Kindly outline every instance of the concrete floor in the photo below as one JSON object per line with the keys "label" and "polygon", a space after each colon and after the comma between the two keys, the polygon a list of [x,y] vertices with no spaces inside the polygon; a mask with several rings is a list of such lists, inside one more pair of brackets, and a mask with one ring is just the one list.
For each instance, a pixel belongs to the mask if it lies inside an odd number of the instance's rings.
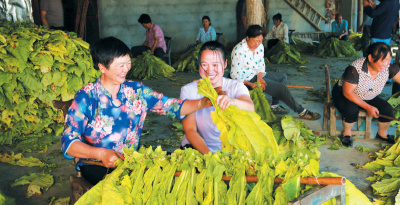
{"label": "concrete floor", "polygon": [[[366,177],[372,175],[371,171],[365,169],[361,170],[356,169],[349,163],[358,163],[362,165],[371,160],[368,156],[368,153],[361,153],[353,148],[349,149],[341,149],[338,151],[331,151],[327,149],[331,141],[326,145],[322,146],[318,149],[321,151],[320,171],[325,171],[334,172],[347,178],[353,182],[362,192],[366,193],[368,197],[372,198],[372,190],[369,181],[365,180]],[[302,66],[308,67],[301,72],[296,69],[300,66],[282,65],[268,65],[266,70],[282,72],[288,74],[288,85],[298,85],[313,86],[316,90],[325,86],[324,81],[324,69],[319,68],[325,64],[331,65],[332,69],[330,71],[332,77],[339,78],[348,64],[352,62],[355,58],[337,58],[323,59],[308,55],[302,55],[312,61]],[[69,186],[65,181],[61,182],[61,186],[53,186],[41,196],[33,197],[29,200],[22,196],[26,192],[27,186],[11,188],[8,186],[16,179],[31,172],[40,172],[42,168],[32,167],[21,167],[0,163],[0,189],[5,194],[16,199],[17,204],[43,204],[50,196],[63,197],[69,196],[70,193]],[[61,167],[51,172],[55,177],[68,179],[69,175],[75,173],[72,161],[65,160],[60,153],[60,141],[50,148],[48,152],[42,154],[34,153],[27,153],[23,155],[28,156],[40,157],[49,156],[57,156],[51,160],[54,163],[58,163]],[[153,129],[154,131],[148,135],[142,137],[142,143],[151,144],[153,139],[167,139],[173,135],[172,126],[173,121],[163,116],[151,115],[147,117],[153,120],[157,120],[158,124],[152,127],[144,127],[144,129]],[[176,82],[166,78],[160,78],[162,79],[143,81],[144,84],[149,86],[155,90],[171,97],[179,97],[181,85],[176,85]],[[323,103],[303,100],[310,97],[305,89],[289,89],[296,100],[306,108],[316,112],[323,113]],[[367,140],[362,136],[355,139],[354,146],[365,146],[370,148],[372,152],[382,149],[374,145],[382,141],[371,139]],[[174,79],[178,79],[181,83],[185,84],[199,78],[198,73],[177,73]],[[315,121],[306,121],[307,126],[314,131],[322,130],[322,119]],[[377,121],[372,121],[372,139],[377,131]],[[383,93],[391,95],[391,86],[384,87]],[[0,150],[8,151],[13,149],[12,148],[0,146]],[[393,134],[397,128],[389,127],[389,133]],[[298,119],[298,114],[291,110],[290,114]],[[337,120],[338,129],[341,129],[341,121]],[[166,150],[172,151],[173,147]]]}

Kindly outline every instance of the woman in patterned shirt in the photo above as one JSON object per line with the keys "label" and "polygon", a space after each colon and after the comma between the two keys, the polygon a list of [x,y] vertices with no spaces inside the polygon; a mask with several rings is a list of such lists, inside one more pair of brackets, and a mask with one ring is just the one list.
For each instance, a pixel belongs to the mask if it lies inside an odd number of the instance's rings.
{"label": "woman in patterned shirt", "polygon": [[384,140],[394,144],[395,140],[393,135],[386,134],[391,120],[377,116],[380,114],[391,117],[394,117],[393,108],[388,102],[379,97],[379,96],[387,81],[393,78],[393,81],[400,82],[399,66],[390,64],[392,54],[390,47],[386,44],[381,42],[370,45],[367,50],[367,57],[357,59],[347,67],[340,80],[335,85],[332,90],[332,98],[337,108],[342,114],[342,121],[344,129],[341,139],[342,143],[347,146],[352,146],[354,140],[351,137],[351,129],[357,120],[360,107],[366,110],[370,117],[378,118],[378,124],[379,128],[375,138]]}
{"label": "woman in patterned shirt", "polygon": [[[121,41],[113,37],[109,37],[100,40],[91,46],[91,53],[93,60],[94,67],[101,71],[101,76],[94,83],[90,83],[77,92],[73,102],[66,116],[65,129],[62,135],[62,148],[65,159],[81,158],[96,159],[102,161],[106,167],[115,167],[114,163],[118,158],[122,151],[123,147],[133,147],[138,150],[143,126],[146,116],[148,110],[174,118],[184,119],[188,114],[212,105],[206,98],[195,100],[187,101],[170,98],[154,91],[140,82],[130,81],[124,79],[131,67],[131,58],[129,48]],[[93,184],[96,184],[109,171],[105,167],[85,164],[79,161],[76,168],[82,172],[83,177]]]}

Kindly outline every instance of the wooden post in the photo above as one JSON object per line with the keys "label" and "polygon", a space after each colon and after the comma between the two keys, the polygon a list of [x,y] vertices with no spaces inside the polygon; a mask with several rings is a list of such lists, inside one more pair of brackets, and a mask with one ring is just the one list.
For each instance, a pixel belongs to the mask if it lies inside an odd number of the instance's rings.
{"label": "wooden post", "polygon": [[270,18],[269,17],[269,0],[264,0],[264,8],[266,16],[266,21],[264,30],[267,32],[269,31]]}
{"label": "wooden post", "polygon": [[360,27],[363,22],[363,0],[358,0],[358,8],[357,23],[357,28],[353,31],[356,32],[357,32],[358,28]]}
{"label": "wooden post", "polygon": [[260,4],[261,4],[261,0],[246,0],[246,8],[247,6],[246,15],[246,24],[247,28],[246,29],[251,25],[260,25],[261,27],[262,21],[262,12]]}

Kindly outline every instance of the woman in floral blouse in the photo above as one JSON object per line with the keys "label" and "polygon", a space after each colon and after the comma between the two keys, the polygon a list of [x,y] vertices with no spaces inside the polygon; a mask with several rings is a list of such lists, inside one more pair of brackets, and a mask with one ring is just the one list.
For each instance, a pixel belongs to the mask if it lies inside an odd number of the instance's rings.
{"label": "woman in floral blouse", "polygon": [[[154,91],[140,82],[128,81],[124,79],[131,67],[131,56],[129,48],[121,41],[113,37],[103,39],[91,46],[91,54],[93,59],[94,67],[100,70],[102,74],[94,83],[90,83],[76,93],[74,101],[71,106],[66,117],[65,129],[62,135],[62,146],[64,157],[67,159],[81,158],[96,159],[102,161],[106,167],[115,167],[114,163],[117,159],[123,147],[131,147],[138,148],[145,118],[148,110],[164,115],[175,118],[183,119],[187,115],[203,108],[211,105],[205,97],[199,100],[186,101],[170,98]],[[83,177],[93,184],[101,180],[108,171],[105,167],[90,165],[78,162],[77,169],[81,170]]]}

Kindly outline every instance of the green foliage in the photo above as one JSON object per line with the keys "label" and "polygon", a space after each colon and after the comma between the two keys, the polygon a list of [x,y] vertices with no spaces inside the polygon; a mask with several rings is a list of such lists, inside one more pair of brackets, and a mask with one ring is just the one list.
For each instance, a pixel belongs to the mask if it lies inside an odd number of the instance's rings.
{"label": "green foliage", "polygon": [[0,191],[0,204],[5,205],[13,205],[17,204],[15,203],[15,199],[7,196],[3,194],[1,190]]}
{"label": "green foliage", "polygon": [[26,197],[29,198],[32,196],[37,196],[42,194],[40,190],[47,191],[50,186],[53,185],[54,180],[52,175],[48,174],[38,173],[30,173],[30,175],[26,175],[21,177],[21,178],[15,180],[15,182],[11,184],[11,187],[19,186],[24,185],[29,185],[28,188],[27,192]]}
{"label": "green foliage", "polygon": [[[273,122],[277,119],[271,110],[270,106],[262,89],[263,88],[257,87],[250,91],[250,96],[253,102],[255,107],[255,112],[262,118],[260,119],[267,123]],[[256,82],[256,84],[261,85],[260,83]]]}
{"label": "green foliage", "polygon": [[358,146],[357,145],[355,149],[358,150],[363,153],[365,152],[369,152],[370,150],[368,147]]}
{"label": "green foliage", "polygon": [[362,51],[362,36],[363,34],[356,33],[351,29],[350,28],[351,33],[348,40],[352,45],[356,51]]}
{"label": "green foliage", "polygon": [[391,146],[387,146],[382,150],[379,151],[372,155],[375,160],[367,163],[363,167],[374,171],[374,175],[366,179],[373,182],[372,186],[374,195],[378,195],[382,197],[378,200],[382,202],[381,204],[395,204],[396,197],[400,189],[400,140],[397,139],[400,133],[400,130],[396,130],[396,143]]}
{"label": "green foliage", "polygon": [[274,46],[265,53],[265,57],[271,62],[269,63],[278,64],[289,64],[293,65],[298,64],[302,64],[310,62],[310,60],[306,58],[302,58],[300,54],[296,49],[295,47],[288,44],[281,40]]}
{"label": "green foliage", "polygon": [[[398,92],[394,94],[387,99],[387,102],[393,107],[394,111],[394,117],[398,119],[400,118],[400,92]],[[398,121],[391,121],[391,123],[390,125],[392,126],[396,124],[400,124],[400,122]]]}
{"label": "green foliage", "polygon": [[324,58],[335,57],[358,57],[358,55],[352,44],[348,42],[343,40],[339,40],[338,38],[331,37],[327,37],[327,35],[323,35],[322,38],[321,42],[318,46],[316,53],[316,56]]}
{"label": "green foliage", "polygon": [[131,80],[135,78],[137,79],[148,80],[152,79],[165,77],[169,77],[173,76],[173,72],[175,72],[175,69],[167,64],[162,60],[159,58],[152,55],[150,50],[148,50],[141,55],[131,61],[131,69],[126,76],[127,79],[131,79]]}
{"label": "green foliage", "polygon": [[[89,44],[77,38],[75,33],[65,33],[59,30],[51,31],[39,27],[29,22],[19,22],[1,21],[0,26],[0,109],[1,113],[0,120],[0,145],[16,143],[31,137],[25,135],[33,134],[37,137],[52,135],[58,135],[62,132],[64,119],[62,111],[54,108],[52,104],[53,100],[67,101],[73,99],[75,94],[82,86],[94,81],[101,74],[94,69],[89,49]],[[39,140],[35,143],[47,141],[46,143],[35,148],[29,148],[29,143],[34,143],[32,140],[18,147],[26,151],[45,151],[50,144],[45,138]]]}
{"label": "green foliage", "polygon": [[317,47],[310,43],[307,43],[301,40],[296,37],[294,39],[295,44],[292,45],[295,49],[301,53],[307,53],[314,54],[316,51]]}
{"label": "green foliage", "polygon": [[202,44],[200,44],[192,48],[182,55],[180,56],[179,60],[175,62],[175,63],[171,66],[177,70],[175,71],[182,71],[186,70],[191,73],[197,73],[198,71],[198,55]]}
{"label": "green foliage", "polygon": [[234,152],[234,150],[242,150],[249,153],[252,156],[263,153],[267,147],[270,147],[272,153],[277,153],[278,149],[277,144],[274,138],[272,130],[265,122],[261,121],[261,117],[254,112],[241,110],[235,106],[230,106],[223,111],[216,103],[216,99],[218,95],[212,86],[209,78],[204,78],[198,81],[198,94],[201,94],[210,99],[216,111],[210,113],[213,121],[217,126],[218,130],[221,130],[220,138],[222,142],[222,148],[227,151]]}

